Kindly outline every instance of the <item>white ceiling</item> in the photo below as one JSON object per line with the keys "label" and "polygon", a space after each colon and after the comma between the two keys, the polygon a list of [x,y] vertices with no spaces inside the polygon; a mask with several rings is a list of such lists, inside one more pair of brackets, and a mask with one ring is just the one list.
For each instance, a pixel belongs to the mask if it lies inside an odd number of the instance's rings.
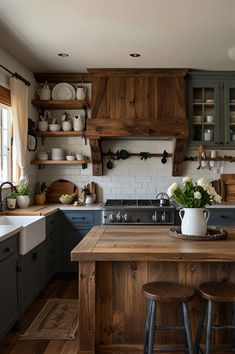
{"label": "white ceiling", "polygon": [[[85,72],[87,68],[106,68],[110,67],[123,68],[153,68],[182,67],[198,69],[221,70],[235,70],[235,0],[67,0],[0,0],[0,46],[12,54],[34,72]],[[67,58],[57,57],[58,52],[66,52],[71,55]],[[141,58],[132,58],[128,55],[133,52],[141,53]]]}

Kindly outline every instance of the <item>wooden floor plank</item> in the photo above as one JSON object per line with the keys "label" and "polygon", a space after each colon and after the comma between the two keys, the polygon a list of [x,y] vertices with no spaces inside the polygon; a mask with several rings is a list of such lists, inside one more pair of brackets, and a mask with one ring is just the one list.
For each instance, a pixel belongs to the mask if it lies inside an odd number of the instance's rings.
{"label": "wooden floor plank", "polygon": [[[77,274],[59,274],[48,284],[41,294],[33,303],[20,320],[21,330],[17,332],[13,331],[9,332],[5,338],[0,343],[0,353],[3,354],[84,354],[78,351],[78,340],[45,340],[20,340],[20,335],[24,333],[49,298],[55,298],[76,299],[78,296],[78,279]],[[88,352],[86,354],[93,354]]]}

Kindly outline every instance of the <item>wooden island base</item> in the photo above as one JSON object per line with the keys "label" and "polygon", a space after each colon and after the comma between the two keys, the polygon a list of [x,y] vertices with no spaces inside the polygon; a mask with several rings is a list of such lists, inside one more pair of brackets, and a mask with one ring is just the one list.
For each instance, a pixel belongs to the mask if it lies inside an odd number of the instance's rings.
{"label": "wooden island base", "polygon": [[[235,229],[228,228],[228,239],[224,241],[185,241],[172,238],[168,235],[169,227],[103,226],[93,228],[77,247],[72,252],[72,260],[79,261],[79,335],[81,353],[92,354],[131,354],[143,352],[143,344],[147,304],[142,292],[142,284],[151,281],[173,281],[188,285],[197,289],[200,283],[208,281],[230,281],[235,283]],[[157,320],[164,324],[173,324],[180,319],[177,306],[173,304],[160,304]],[[182,343],[182,334],[178,331],[158,333],[158,344]],[[199,316],[200,306],[200,299],[198,295],[189,304],[193,337],[194,337]],[[231,310],[225,304],[215,305],[214,319],[219,323],[225,323]],[[220,331],[212,335],[212,341],[216,344],[228,343],[230,340],[228,332]]]}

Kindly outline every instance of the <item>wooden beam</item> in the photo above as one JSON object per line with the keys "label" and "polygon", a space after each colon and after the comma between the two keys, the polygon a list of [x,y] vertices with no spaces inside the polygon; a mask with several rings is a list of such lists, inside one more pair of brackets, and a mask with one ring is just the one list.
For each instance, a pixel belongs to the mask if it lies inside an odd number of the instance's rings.
{"label": "wooden beam", "polygon": [[185,139],[180,139],[176,138],[175,141],[173,153],[173,163],[172,172],[172,176],[182,176],[183,172],[183,167],[184,153],[186,145],[187,140]]}
{"label": "wooden beam", "polygon": [[87,83],[92,83],[90,75],[87,73],[34,73],[34,76],[37,82],[41,83],[46,81],[50,83],[68,82],[69,83],[78,83],[82,82]]}
{"label": "wooden beam", "polygon": [[136,76],[167,76],[185,76],[188,72],[189,69],[185,68],[173,69],[168,68],[162,69],[151,68],[147,69],[138,69],[122,68],[124,69],[114,68],[110,69],[110,68],[101,69],[97,68],[89,68],[88,71],[91,75],[104,77],[105,76],[129,76],[127,75]]}
{"label": "wooden beam", "polygon": [[102,157],[100,142],[100,140],[98,139],[94,139],[90,138],[89,141],[91,151],[92,169],[92,174],[96,176],[100,176],[103,174]]}

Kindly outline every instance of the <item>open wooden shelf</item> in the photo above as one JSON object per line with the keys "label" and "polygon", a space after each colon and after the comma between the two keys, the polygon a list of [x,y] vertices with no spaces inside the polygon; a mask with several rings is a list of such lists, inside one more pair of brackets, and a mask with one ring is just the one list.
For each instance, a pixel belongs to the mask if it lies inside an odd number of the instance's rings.
{"label": "open wooden shelf", "polygon": [[50,131],[35,131],[35,135],[39,137],[82,137],[86,134],[85,133],[84,131],[58,131],[54,132]]}
{"label": "open wooden shelf", "polygon": [[80,165],[87,164],[93,162],[90,160],[75,160],[71,161],[65,160],[33,160],[32,159],[31,164],[38,165]]}
{"label": "open wooden shelf", "polygon": [[78,100],[32,100],[32,104],[38,108],[51,109],[51,110],[56,109],[79,109],[90,108],[90,103],[86,100],[82,101]]}

